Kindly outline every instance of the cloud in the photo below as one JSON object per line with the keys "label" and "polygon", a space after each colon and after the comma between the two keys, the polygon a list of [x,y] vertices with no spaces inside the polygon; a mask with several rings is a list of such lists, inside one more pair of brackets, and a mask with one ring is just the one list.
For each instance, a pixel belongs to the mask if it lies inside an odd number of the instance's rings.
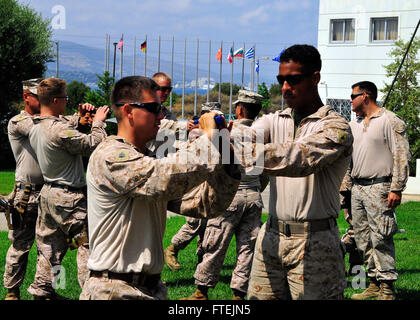
{"label": "cloud", "polygon": [[244,26],[247,26],[257,21],[262,22],[264,22],[270,18],[270,16],[268,13],[269,6],[265,5],[261,6],[256,9],[243,14],[238,19],[240,24]]}

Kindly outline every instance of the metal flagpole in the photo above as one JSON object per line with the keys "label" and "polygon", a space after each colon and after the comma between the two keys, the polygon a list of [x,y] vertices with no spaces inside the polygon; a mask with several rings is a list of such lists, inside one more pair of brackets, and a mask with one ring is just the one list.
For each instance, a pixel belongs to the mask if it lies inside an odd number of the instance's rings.
{"label": "metal flagpole", "polygon": [[207,91],[207,102],[209,102],[210,98],[210,74],[211,58],[211,40],[209,40],[209,49],[208,66],[208,74]]}
{"label": "metal flagpole", "polygon": [[158,43],[158,61],[157,72],[160,72],[160,58],[161,42],[161,37],[159,34]]}
{"label": "metal flagpole", "polygon": [[245,42],[243,45],[243,50],[242,65],[242,72],[241,87],[243,90],[244,86],[244,67],[245,55],[244,57],[245,49]]}
{"label": "metal flagpole", "polygon": [[121,38],[123,41],[123,45],[121,46],[120,55],[120,80],[123,76],[123,54],[124,46],[123,33]]}
{"label": "metal flagpole", "polygon": [[254,49],[254,54],[253,56],[251,69],[252,75],[252,90],[254,90],[255,86],[254,88],[255,78],[255,60],[256,50],[255,50],[256,45],[255,42],[253,47]]}
{"label": "metal flagpole", "polygon": [[[231,120],[232,116],[232,100],[233,84],[233,80],[234,62],[234,58],[232,55],[231,72],[230,89],[229,107],[229,120]],[[232,42],[232,47],[231,52],[234,52],[234,42]]]}
{"label": "metal flagpole", "polygon": [[185,85],[186,67],[186,52],[187,40],[185,37],[184,42],[184,57],[183,74],[183,81],[182,98],[182,119],[184,119],[184,110],[185,92]]}
{"label": "metal flagpole", "polygon": [[108,34],[106,34],[106,38],[105,49],[105,57],[104,68],[104,72],[108,71],[107,70],[107,50],[108,38]]}
{"label": "metal flagpole", "polygon": [[116,62],[116,52],[117,44],[119,43],[114,42],[113,44],[114,48],[113,63],[113,77],[115,83],[115,78]]}
{"label": "metal flagpole", "polygon": [[[173,85],[173,76],[174,58],[174,35],[172,38],[172,45],[171,62],[171,79]],[[172,111],[173,101],[173,89],[170,94],[170,111]]]}
{"label": "metal flagpole", "polygon": [[199,51],[199,39],[197,39],[196,52],[196,71],[195,86],[194,103],[194,116],[197,115],[197,97],[198,79],[198,69]]}
{"label": "metal flagpole", "polygon": [[134,42],[133,57],[133,75],[137,74],[136,73],[136,37],[134,37]]}
{"label": "metal flagpole", "polygon": [[145,53],[144,58],[144,76],[147,77],[147,53],[148,49],[147,38],[147,33],[145,36],[146,48],[144,52]]}
{"label": "metal flagpole", "polygon": [[221,53],[220,65],[219,82],[219,89],[218,98],[218,102],[221,103],[221,94],[222,78],[222,69],[223,53],[223,41],[221,41],[221,47],[220,45]]}

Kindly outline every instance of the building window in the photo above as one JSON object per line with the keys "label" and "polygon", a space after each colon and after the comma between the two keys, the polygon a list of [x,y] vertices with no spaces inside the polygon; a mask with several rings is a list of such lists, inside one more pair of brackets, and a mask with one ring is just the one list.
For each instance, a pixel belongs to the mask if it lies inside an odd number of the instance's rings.
{"label": "building window", "polygon": [[392,41],[397,40],[398,36],[398,17],[393,17],[389,18],[371,18],[371,42],[378,41]]}
{"label": "building window", "polygon": [[354,42],[355,36],[355,23],[354,19],[342,19],[338,20],[331,20],[331,31],[330,42],[335,43],[343,43],[350,42],[350,43]]}

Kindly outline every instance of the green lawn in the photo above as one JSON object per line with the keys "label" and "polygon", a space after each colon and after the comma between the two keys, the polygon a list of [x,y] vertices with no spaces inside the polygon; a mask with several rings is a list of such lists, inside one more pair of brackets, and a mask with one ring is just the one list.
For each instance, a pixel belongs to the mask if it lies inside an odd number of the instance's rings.
{"label": "green lawn", "polygon": [[[399,228],[407,230],[405,234],[396,234],[395,239],[397,267],[399,274],[399,278],[396,284],[397,299],[406,300],[420,300],[420,202],[410,202],[401,205],[397,210]],[[179,260],[182,266],[181,271],[170,271],[166,265],[163,270],[162,277],[168,287],[168,300],[175,300],[190,295],[195,289],[193,276],[197,259],[195,254],[196,240],[194,240],[187,248],[179,253]],[[209,299],[231,300],[232,296],[229,286],[231,273],[235,262],[235,244],[232,240],[221,275],[219,283],[214,290],[209,290]],[[68,251],[63,263],[66,273],[66,289],[57,290],[60,294],[73,299],[77,299],[81,291],[77,281],[77,271],[75,267],[76,256],[74,251]],[[6,291],[3,287],[3,277],[6,251],[9,245],[6,232],[0,232],[0,299],[4,299]],[[30,252],[28,272],[21,291],[23,299],[33,299],[26,291],[34,277],[36,260],[36,250],[35,245]],[[164,243],[165,248],[169,244],[171,237],[175,234],[185,221],[184,217],[175,217],[168,220]],[[351,288],[352,277],[348,277],[348,288],[344,291],[347,299],[355,292],[362,292]],[[347,225],[341,213],[338,223],[341,233],[345,232]],[[267,214],[263,214],[263,221],[267,219]],[[346,265],[348,265],[346,255]]]}
{"label": "green lawn", "polygon": [[13,190],[15,175],[14,171],[0,171],[0,195],[3,195],[8,194]]}

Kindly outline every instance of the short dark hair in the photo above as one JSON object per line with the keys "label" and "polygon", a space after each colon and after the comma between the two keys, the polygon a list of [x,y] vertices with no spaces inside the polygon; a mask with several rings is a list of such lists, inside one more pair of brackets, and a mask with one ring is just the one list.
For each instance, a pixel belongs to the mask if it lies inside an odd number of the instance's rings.
{"label": "short dark hair", "polygon": [[142,98],[142,94],[143,90],[153,92],[159,90],[159,86],[156,82],[149,78],[140,76],[131,76],[122,78],[114,84],[111,93],[110,99],[111,105],[117,120],[121,120],[119,109],[115,104],[122,102],[141,102]]}
{"label": "short dark hair", "polygon": [[302,45],[297,44],[292,46],[288,48],[281,54],[280,59],[280,63],[287,62],[291,60],[302,65],[303,69],[302,72],[306,74],[311,74],[317,71],[321,71],[322,63],[320,55],[317,49],[313,46],[304,44]]}
{"label": "short dark hair", "polygon": [[242,106],[245,110],[246,114],[246,118],[249,119],[254,120],[258,115],[262,108],[262,104],[247,103],[243,102],[239,102],[237,106]]}
{"label": "short dark hair", "polygon": [[377,96],[377,89],[376,85],[372,82],[368,81],[361,81],[352,85],[352,89],[356,88],[357,87],[364,92],[375,102],[376,102]]}

